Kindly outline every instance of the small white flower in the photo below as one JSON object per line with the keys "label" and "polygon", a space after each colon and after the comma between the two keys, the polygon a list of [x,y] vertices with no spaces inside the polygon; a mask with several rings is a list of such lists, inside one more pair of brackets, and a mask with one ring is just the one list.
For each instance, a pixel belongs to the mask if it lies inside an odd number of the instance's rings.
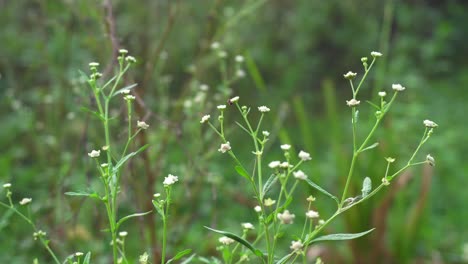
{"label": "small white flower", "polygon": [[219,58],[226,58],[227,56],[227,52],[223,50],[222,50],[217,53],[217,54]]}
{"label": "small white flower", "polygon": [[253,230],[254,228],[254,226],[250,223],[242,223],[241,225],[243,229],[248,229]]}
{"label": "small white flower", "polygon": [[354,79],[357,75],[358,74],[350,71],[347,72],[347,73],[343,75],[345,77],[343,78],[350,79]]}
{"label": "small white flower", "polygon": [[303,244],[302,244],[301,240],[297,240],[299,241],[292,241],[291,244],[290,249],[294,251],[295,252],[299,252],[303,248]]}
{"label": "small white flower", "polygon": [[384,177],[383,179],[382,177],[382,181],[383,185],[388,186],[390,183],[386,177]]}
{"label": "small white flower", "polygon": [[218,105],[217,108],[218,109],[222,110],[226,109],[226,105]]}
{"label": "small white flower", "polygon": [[281,221],[282,224],[292,224],[295,217],[295,215],[290,213],[289,210],[285,210],[282,214],[280,213],[277,214],[277,218]]}
{"label": "small white flower", "polygon": [[285,169],[293,166],[291,165],[286,161],[282,162],[281,162],[279,166],[280,167]]}
{"label": "small white flower", "polygon": [[291,147],[292,146],[288,144],[284,144],[280,146],[281,149],[286,151],[290,149]]}
{"label": "small white flower", "polygon": [[379,52],[375,51],[372,51],[371,54],[371,56],[375,58],[376,57],[381,57],[383,54]]}
{"label": "small white flower", "polygon": [[135,100],[136,97],[132,95],[128,94],[129,95],[126,95],[122,98],[125,98],[123,99],[128,101]]}
{"label": "small white flower", "polygon": [[239,96],[236,96],[234,97],[230,99],[229,100],[230,105],[231,104],[237,102],[239,100]]}
{"label": "small white flower", "polygon": [[240,69],[239,68],[236,72],[236,76],[240,78],[246,77],[245,76],[246,74],[244,70]]}
{"label": "small white flower", "polygon": [[400,84],[392,84],[392,89],[396,91],[405,91],[403,90],[407,89]]}
{"label": "small white flower", "polygon": [[162,195],[160,193],[156,193],[152,196],[155,198],[158,198]]}
{"label": "small white flower", "polygon": [[423,122],[426,127],[431,128],[435,128],[439,126],[434,122],[430,120],[424,120]]}
{"label": "small white flower", "polygon": [[222,237],[220,237],[219,240],[220,243],[226,245],[233,244],[231,243],[235,242],[234,240],[228,237],[224,236]]}
{"label": "small white flower", "polygon": [[96,73],[91,74],[91,78],[94,79],[98,79],[102,77],[102,73],[98,72],[94,72]]}
{"label": "small white flower", "polygon": [[303,180],[307,179],[307,176],[303,171],[299,170],[294,172],[293,173],[294,177],[297,179]]}
{"label": "small white flower", "polygon": [[78,257],[85,255],[81,252],[76,252],[75,255],[77,257]]}
{"label": "small white flower", "polygon": [[119,49],[119,53],[123,54],[127,54],[128,52],[128,50],[124,49]]}
{"label": "small white flower", "polygon": [[306,200],[309,202],[312,202],[316,200],[316,198],[311,195],[309,197],[308,196]]}
{"label": "small white flower", "polygon": [[208,91],[209,87],[207,84],[201,84],[199,88],[200,88],[200,90],[205,92]]}
{"label": "small white flower", "polygon": [[242,63],[244,61],[244,57],[240,55],[238,55],[235,57],[235,61],[239,63]]}
{"label": "small white flower", "polygon": [[95,158],[100,156],[100,150],[92,150],[89,154],[88,152],[88,156],[92,158]]}
{"label": "small white flower", "polygon": [[271,162],[270,162],[268,166],[273,169],[279,167],[281,163],[280,161],[273,161]]}
{"label": "small white flower", "polygon": [[2,187],[6,188],[10,188],[12,186],[11,183],[6,183],[2,185],[4,186]]}
{"label": "small white flower", "polygon": [[262,131],[262,134],[266,137],[267,137],[271,134],[267,131]]}
{"label": "small white flower", "polygon": [[201,120],[200,123],[204,123],[208,121],[210,119],[210,115],[204,115]]}
{"label": "small white flower", "polygon": [[303,161],[311,160],[311,158],[310,154],[306,152],[301,150],[298,155],[299,158]]}
{"label": "small white flower", "polygon": [[108,167],[108,163],[102,163],[100,166],[103,168],[107,168]]}
{"label": "small white flower", "polygon": [[260,213],[262,209],[260,209],[262,208],[258,205],[254,207],[255,212]]}
{"label": "small white flower", "polygon": [[102,149],[103,151],[107,151],[109,148],[109,146],[103,146]]}
{"label": "small white flower", "polygon": [[257,108],[259,109],[258,110],[263,113],[269,112],[270,110],[271,109],[266,106],[261,106]]}
{"label": "small white flower", "polygon": [[360,101],[353,98],[354,99],[348,100],[350,101],[346,100],[346,104],[351,107],[352,107],[356,106],[360,104]]}
{"label": "small white flower", "polygon": [[119,231],[119,236],[124,237],[128,235],[128,232],[124,231],[120,232]]}
{"label": "small white flower", "polygon": [[149,125],[143,121],[137,121],[137,127],[142,128],[140,129],[145,129],[149,128]]}
{"label": "small white flower", "polygon": [[226,143],[222,144],[221,145],[219,149],[218,150],[219,152],[224,153],[230,150],[231,150],[230,142],[228,140]]}
{"label": "small white flower", "polygon": [[21,205],[25,205],[32,202],[32,198],[24,198],[18,203]]}
{"label": "small white flower", "polygon": [[130,89],[125,89],[120,92],[123,94],[129,94],[130,93]]}
{"label": "small white flower", "polygon": [[211,45],[211,49],[217,50],[216,49],[220,48],[220,43],[218,42],[213,42]]}
{"label": "small white flower", "polygon": [[147,264],[148,262],[149,257],[148,253],[145,252],[145,253],[139,256],[139,260],[140,264]]}
{"label": "small white flower", "polygon": [[264,205],[267,207],[269,207],[275,204],[276,202],[276,200],[272,200],[271,198],[268,198],[264,200]]}
{"label": "small white flower", "polygon": [[429,165],[434,166],[435,166],[435,160],[429,153],[426,157],[426,161],[427,161]]}
{"label": "small white flower", "polygon": [[132,56],[128,56],[124,59],[128,62],[131,63],[136,63],[136,59]]}
{"label": "small white flower", "polygon": [[384,91],[380,91],[379,93],[378,91],[378,95],[381,97],[385,97],[386,96],[386,92]]}
{"label": "small white flower", "polygon": [[90,64],[89,62],[89,67],[98,67],[100,64],[97,62],[91,62]]}
{"label": "small white flower", "polygon": [[306,217],[309,218],[317,218],[319,217],[319,213],[318,212],[313,210],[310,210],[306,212]]}
{"label": "small white flower", "polygon": [[164,186],[168,186],[172,185],[178,181],[178,176],[175,176],[171,174],[170,174],[166,177],[165,178],[163,184]]}
{"label": "small white flower", "polygon": [[391,157],[387,157],[385,158],[388,163],[393,163],[396,159]]}

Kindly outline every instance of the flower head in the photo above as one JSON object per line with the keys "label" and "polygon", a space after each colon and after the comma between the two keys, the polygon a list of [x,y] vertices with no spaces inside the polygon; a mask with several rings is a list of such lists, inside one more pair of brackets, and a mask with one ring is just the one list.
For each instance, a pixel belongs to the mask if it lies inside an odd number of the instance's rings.
{"label": "flower head", "polygon": [[404,91],[406,88],[400,84],[392,84],[392,89],[396,91]]}
{"label": "flower head", "polygon": [[273,161],[268,164],[269,167],[274,169],[275,168],[279,167],[281,163],[280,161]]}
{"label": "flower head", "polygon": [[240,69],[239,68],[236,72],[236,76],[240,78],[246,77],[245,76],[246,74],[244,70]]}
{"label": "flower head", "polygon": [[220,43],[218,42],[213,42],[211,45],[211,49],[217,50],[216,49],[220,48]]}
{"label": "flower head", "polygon": [[382,181],[383,185],[387,186],[391,184],[390,183],[389,180],[385,177],[381,179],[383,180]]}
{"label": "flower head", "polygon": [[234,243],[232,242],[236,242],[234,240],[226,236],[221,237],[219,238],[219,242],[225,245],[228,245]]}
{"label": "flower head", "polygon": [[132,56],[128,56],[124,59],[129,63],[136,63],[136,59]]}
{"label": "flower head", "polygon": [[276,200],[272,200],[271,198],[268,198],[264,200],[264,205],[267,207],[274,205],[276,202]]}
{"label": "flower head", "polygon": [[163,184],[164,186],[168,186],[172,185],[178,181],[178,176],[175,176],[171,174],[170,174],[164,179]]}
{"label": "flower head", "polygon": [[311,158],[310,154],[306,152],[301,150],[298,155],[299,158],[303,161],[311,160]]}
{"label": "flower head", "polygon": [[291,147],[292,146],[288,144],[284,144],[280,146],[281,148],[281,149],[286,151],[290,149]]}
{"label": "flower head", "polygon": [[295,215],[290,213],[289,210],[286,210],[282,213],[278,213],[277,216],[279,220],[280,220],[282,224],[292,224],[295,217]]}
{"label": "flower head", "polygon": [[312,202],[316,200],[316,198],[311,195],[309,197],[308,196],[306,200],[309,202]]}
{"label": "flower head", "polygon": [[149,125],[143,121],[137,121],[137,127],[142,128],[140,129],[145,129],[149,128]]}
{"label": "flower head", "polygon": [[439,126],[434,122],[430,120],[424,120],[423,122],[426,127],[431,128],[435,128]]}
{"label": "flower head", "polygon": [[384,158],[386,159],[388,163],[392,163],[397,159],[390,157],[386,157],[388,158]]}
{"label": "flower head", "polygon": [[268,131],[262,131],[263,136],[268,137],[270,134]]}
{"label": "flower head", "polygon": [[28,204],[32,202],[32,198],[23,198],[19,203],[20,205],[24,205]]}
{"label": "flower head", "polygon": [[288,163],[290,162],[285,161],[283,162],[281,162],[279,166],[280,167],[286,169],[290,167],[291,167],[293,166]]}
{"label": "flower head", "polygon": [[261,212],[262,209],[260,209],[262,208],[258,205],[254,207],[254,209],[257,213]]}
{"label": "flower head", "polygon": [[435,160],[429,153],[426,157],[426,161],[429,165],[434,166],[435,166]]}
{"label": "flower head", "polygon": [[346,104],[351,107],[352,107],[356,106],[360,104],[360,101],[353,98],[354,99],[348,100],[350,101],[346,100]]}
{"label": "flower head", "polygon": [[271,109],[265,106],[261,106],[257,108],[259,109],[258,110],[263,113],[269,112],[270,110]]}
{"label": "flower head", "polygon": [[318,212],[313,210],[310,210],[306,212],[306,217],[309,218],[317,218],[319,217],[319,213]]}
{"label": "flower head", "polygon": [[12,186],[11,183],[6,183],[2,185],[4,186],[2,187],[6,188],[10,188]]}
{"label": "flower head", "polygon": [[226,109],[226,105],[219,105],[218,104],[217,109],[222,110]]}
{"label": "flower head", "polygon": [[124,49],[119,49],[119,53],[122,54],[127,54],[128,52],[128,50]]}
{"label": "flower head", "polygon": [[91,62],[90,64],[89,62],[89,67],[98,67],[100,64],[97,62]]}
{"label": "flower head", "polygon": [[85,255],[81,252],[76,252],[75,255],[77,257],[78,257]]}
{"label": "flower head", "polygon": [[244,57],[240,55],[236,55],[238,56],[235,56],[235,60],[236,62],[241,63],[244,61]]}
{"label": "flower head", "polygon": [[303,248],[303,244],[302,244],[301,240],[297,240],[299,241],[292,241],[291,244],[290,249],[294,251],[295,252],[299,252]]}
{"label": "flower head", "polygon": [[132,95],[128,94],[123,97],[124,99],[124,100],[128,101],[135,100],[136,97]]}
{"label": "flower head", "polygon": [[119,236],[122,237],[124,237],[128,235],[128,232],[124,231],[120,231],[122,232],[119,232]]}
{"label": "flower head", "polygon": [[297,179],[303,180],[307,179],[307,176],[303,171],[299,170],[294,172],[293,173],[294,177]]}
{"label": "flower head", "polygon": [[239,96],[236,96],[228,100],[229,104],[231,104],[237,102],[239,100]]}
{"label": "flower head", "polygon": [[92,150],[89,154],[88,152],[88,156],[92,158],[95,158],[100,156],[100,150]]}
{"label": "flower head", "polygon": [[222,144],[221,145],[219,149],[218,150],[219,152],[224,153],[230,150],[231,150],[230,142],[228,140],[226,143]]}
{"label": "flower head", "polygon": [[210,115],[204,115],[201,120],[200,123],[204,123],[208,121],[210,119]]}
{"label": "flower head", "polygon": [[250,223],[242,223],[241,225],[243,229],[247,229],[248,231],[248,229],[253,230],[254,228],[254,226]]}
{"label": "flower head", "polygon": [[354,79],[357,75],[358,74],[350,71],[347,72],[347,73],[343,75],[344,77],[345,78],[349,80],[350,80]]}
{"label": "flower head", "polygon": [[375,51],[372,51],[371,54],[372,57],[376,58],[377,57],[381,57],[383,54],[379,52]]}
{"label": "flower head", "polygon": [[378,91],[378,95],[381,97],[385,97],[386,96],[386,92],[384,91],[380,91],[379,93]]}

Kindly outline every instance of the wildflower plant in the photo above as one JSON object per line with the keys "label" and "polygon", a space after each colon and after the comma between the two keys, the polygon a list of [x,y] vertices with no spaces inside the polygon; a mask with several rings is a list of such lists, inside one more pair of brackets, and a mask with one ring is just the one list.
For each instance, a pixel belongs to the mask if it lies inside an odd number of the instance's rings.
{"label": "wildflower plant", "polygon": [[[303,150],[297,153],[293,153],[289,144],[280,145],[285,160],[265,162],[264,157],[265,146],[269,139],[270,133],[262,129],[262,123],[265,116],[271,110],[266,106],[259,106],[253,109],[259,110],[259,118],[255,123],[250,116],[252,108],[240,104],[240,98],[236,96],[228,100],[228,104],[239,112],[242,121],[236,123],[250,138],[253,148],[252,152],[254,161],[252,167],[247,166],[237,158],[238,150],[235,145],[231,145],[230,136],[225,133],[225,112],[229,109],[224,105],[218,106],[218,117],[216,122],[210,119],[211,115],[204,115],[201,119],[200,123],[208,125],[221,139],[219,150],[220,154],[229,156],[234,160],[236,172],[247,180],[253,192],[258,205],[254,208],[258,215],[258,229],[252,242],[248,241],[245,232],[241,235],[225,231],[207,228],[222,235],[221,240],[224,263],[239,263],[256,256],[262,263],[294,263],[298,258],[302,258],[303,262],[307,263],[306,255],[307,249],[311,244],[321,241],[330,240],[349,240],[363,236],[373,231],[372,229],[358,233],[320,235],[325,227],[336,218],[351,208],[369,199],[392,182],[394,178],[410,167],[422,164],[435,165],[435,160],[431,155],[427,155],[425,160],[419,161],[414,161],[421,148],[431,136],[437,124],[429,119],[423,122],[425,129],[419,143],[410,157],[402,167],[396,169],[392,166],[395,158],[387,157],[385,166],[382,172],[382,181],[374,188],[370,177],[364,177],[361,193],[349,193],[349,187],[354,174],[358,159],[363,152],[372,150],[378,146],[379,142],[373,142],[374,135],[384,117],[389,111],[400,93],[406,90],[401,84],[393,84],[391,91],[380,91],[377,103],[367,101],[375,110],[374,124],[360,141],[361,135],[358,125],[359,109],[361,105],[360,91],[368,75],[376,61],[383,55],[379,52],[372,52],[370,65],[367,57],[361,58],[364,70],[362,78],[355,84],[357,73],[350,71],[343,76],[348,80],[352,91],[352,98],[345,102],[351,108],[352,154],[348,174],[340,198],[314,182],[299,168],[310,163],[311,155]],[[316,198],[312,196],[307,197],[307,207],[301,212],[292,212],[290,206],[294,198],[297,186],[303,184],[312,187],[334,201],[336,205],[336,211],[331,215],[326,217],[313,209]],[[290,253],[283,256],[275,255],[279,248],[279,240],[284,238],[284,230],[287,225],[297,224],[296,217],[298,213],[305,215],[302,232],[290,237]],[[246,250],[238,253],[236,248],[241,244]],[[235,246],[231,245],[235,240],[239,244]],[[277,191],[273,193],[274,187],[279,187]],[[391,97],[386,101],[387,92]]]}

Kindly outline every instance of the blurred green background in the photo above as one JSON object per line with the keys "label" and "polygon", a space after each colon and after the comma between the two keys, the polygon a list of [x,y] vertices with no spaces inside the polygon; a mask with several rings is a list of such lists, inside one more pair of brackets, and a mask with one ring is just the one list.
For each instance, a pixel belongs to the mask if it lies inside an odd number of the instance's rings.
{"label": "blurred green background", "polygon": [[[380,145],[376,151],[367,153],[360,161],[353,192],[359,192],[362,179],[367,175],[378,183],[384,169],[386,156],[394,156],[403,163],[409,156],[423,132],[422,120],[431,119],[440,125],[418,158],[423,159],[428,152],[436,158],[437,167],[419,167],[409,171],[372,201],[352,210],[328,228],[327,232],[360,232],[373,226],[378,228],[371,235],[349,243],[327,243],[313,248],[312,254],[320,254],[327,263],[468,263],[468,212],[467,171],[468,145],[466,107],[468,80],[468,3],[464,1],[331,0],[327,1],[309,0],[170,0],[146,1],[44,0],[16,1],[0,0],[0,183],[12,182],[14,200],[32,196],[35,221],[50,237],[53,248],[63,257],[78,251],[93,251],[94,263],[108,263],[110,254],[106,234],[102,231],[106,222],[103,207],[94,201],[65,196],[64,192],[98,185],[93,165],[85,153],[103,142],[100,125],[79,107],[92,106],[89,90],[78,71],[87,71],[89,61],[98,61],[109,77],[118,48],[126,48],[139,61],[124,83],[137,83],[137,116],[150,124],[152,128],[137,139],[138,144],[151,143],[151,148],[131,163],[123,179],[121,214],[150,210],[152,194],[161,190],[163,177],[169,173],[180,175],[181,183],[176,192],[169,252],[190,248],[202,256],[216,255],[217,237],[204,229],[203,225],[240,233],[240,222],[255,221],[252,194],[238,187],[248,184],[233,171],[233,162],[218,153],[219,142],[199,122],[200,117],[226,101],[232,95],[240,95],[242,105],[266,105],[273,109],[264,127],[273,133],[267,160],[281,159],[280,143],[290,143],[296,151],[303,149],[312,154],[313,161],[302,168],[309,176],[335,194],[341,192],[351,157],[349,111],[344,102],[352,95],[343,74],[350,70],[362,75],[361,59],[375,49],[383,54],[362,90],[363,95],[375,100],[377,91],[390,89],[392,82],[407,86],[377,135]],[[1,208],[0,213],[0,263],[31,263],[34,257],[42,263],[50,263],[49,255],[32,238],[32,232],[23,221]],[[153,215],[124,225],[129,232],[128,254],[133,258],[146,251],[157,257],[160,249],[157,217]],[[219,41],[228,54],[228,66],[233,67],[233,55],[244,55],[246,77],[233,83],[228,91],[222,85],[217,56],[208,48],[213,41]],[[250,163],[251,147],[243,145],[244,133],[233,126],[228,132],[242,159]],[[363,133],[374,122],[370,107],[364,104],[360,119]],[[332,213],[332,204],[317,193],[317,206],[323,217]],[[125,138],[125,119],[113,123],[115,140]],[[115,114],[124,113],[124,104],[115,102]],[[303,198],[317,192],[302,188]],[[208,84],[210,88],[207,92],[199,89],[200,84]],[[228,121],[237,116],[228,113]],[[289,250],[287,240],[283,248]]]}

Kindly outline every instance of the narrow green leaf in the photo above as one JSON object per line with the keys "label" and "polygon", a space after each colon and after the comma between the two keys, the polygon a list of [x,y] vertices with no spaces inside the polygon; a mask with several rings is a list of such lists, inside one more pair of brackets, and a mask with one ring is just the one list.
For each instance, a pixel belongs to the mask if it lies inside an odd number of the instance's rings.
{"label": "narrow green leaf", "polygon": [[243,167],[239,165],[237,165],[236,164],[235,169],[237,173],[245,178],[250,181],[250,179],[251,179],[249,175]]}
{"label": "narrow green leaf", "polygon": [[135,84],[130,85],[118,90],[119,91],[114,92],[111,97],[113,97],[117,95],[122,94],[124,91],[133,89],[133,88],[137,86],[136,82]]}
{"label": "narrow green leaf", "polygon": [[282,264],[289,260],[293,254],[296,254],[293,252],[288,254],[282,258],[277,262],[275,263],[278,264]]}
{"label": "narrow green leaf", "polygon": [[256,88],[262,92],[266,92],[266,86],[264,81],[261,75],[255,62],[251,57],[249,53],[247,53],[246,56],[246,66],[248,71],[254,82]]}
{"label": "narrow green leaf", "polygon": [[166,263],[167,264],[171,263],[173,261],[178,260],[184,256],[191,253],[193,251],[190,249],[185,249],[185,250],[178,252],[173,258],[169,259]]}
{"label": "narrow green leaf", "polygon": [[261,200],[265,196],[273,185],[277,182],[278,178],[279,177],[275,174],[272,174],[268,179],[264,185],[263,188],[262,193],[262,195]]}
{"label": "narrow green leaf", "polygon": [[100,199],[99,195],[97,193],[93,192],[81,191],[77,191],[79,192],[66,192],[65,195],[72,196],[82,196],[89,197],[95,199]]}
{"label": "narrow green leaf", "polygon": [[113,168],[114,173],[117,172],[120,167],[128,160],[134,156],[145,150],[145,149],[150,145],[146,144],[136,151],[128,154],[119,161]]}
{"label": "narrow green leaf", "polygon": [[236,121],[235,123],[248,134],[250,134],[249,130],[244,127],[243,125]]}
{"label": "narrow green leaf", "polygon": [[83,261],[83,264],[90,264],[91,256],[91,252],[88,252],[85,257]]}
{"label": "narrow green leaf", "polygon": [[369,230],[364,232],[358,233],[348,233],[332,234],[319,237],[310,241],[308,244],[320,241],[332,241],[345,240],[349,240],[361,237],[371,232],[376,228],[373,228]]}
{"label": "narrow green leaf", "polygon": [[191,263],[192,259],[196,256],[196,254],[192,254],[192,255],[180,263],[183,264],[187,264]]}
{"label": "narrow green leaf", "polygon": [[159,215],[162,217],[164,217],[164,213],[163,210],[159,207],[159,203],[158,205],[157,202],[153,200],[152,202]]}
{"label": "narrow green leaf", "polygon": [[368,177],[366,177],[363,182],[362,195],[363,198],[367,196],[370,192],[372,189],[372,183],[370,178]]}
{"label": "narrow green leaf", "polygon": [[257,256],[261,258],[263,257],[263,253],[259,250],[255,248],[252,244],[240,237],[232,233],[224,231],[213,229],[209,227],[205,226],[204,227],[212,231],[223,235],[235,240],[236,241],[240,243],[246,247],[251,251]]}
{"label": "narrow green leaf", "polygon": [[108,82],[103,85],[105,86],[102,86],[102,89],[106,88],[106,87],[112,83],[117,77],[117,75],[113,76],[111,79],[110,78]]}
{"label": "narrow green leaf", "polygon": [[100,115],[100,113],[93,111],[90,109],[82,106],[81,108],[80,106],[80,110],[84,112],[88,113],[94,116],[103,121],[106,119],[104,117]]}
{"label": "narrow green leaf", "polygon": [[380,107],[370,101],[366,100],[366,102],[378,110],[381,110]]}
{"label": "narrow green leaf", "polygon": [[378,142],[375,143],[361,150],[360,152],[363,152],[377,147],[379,144]]}
{"label": "narrow green leaf", "polygon": [[311,179],[306,178],[305,181],[313,188],[314,188],[319,191],[333,199],[339,204],[339,202],[338,198],[331,194],[327,191],[325,190],[321,187],[310,180]]}
{"label": "narrow green leaf", "polygon": [[153,211],[147,211],[149,212],[140,213],[136,213],[129,215],[126,216],[122,218],[118,221],[116,225],[116,229],[118,230],[121,224],[122,224],[129,219],[135,217],[143,216],[148,214],[152,212]]}

